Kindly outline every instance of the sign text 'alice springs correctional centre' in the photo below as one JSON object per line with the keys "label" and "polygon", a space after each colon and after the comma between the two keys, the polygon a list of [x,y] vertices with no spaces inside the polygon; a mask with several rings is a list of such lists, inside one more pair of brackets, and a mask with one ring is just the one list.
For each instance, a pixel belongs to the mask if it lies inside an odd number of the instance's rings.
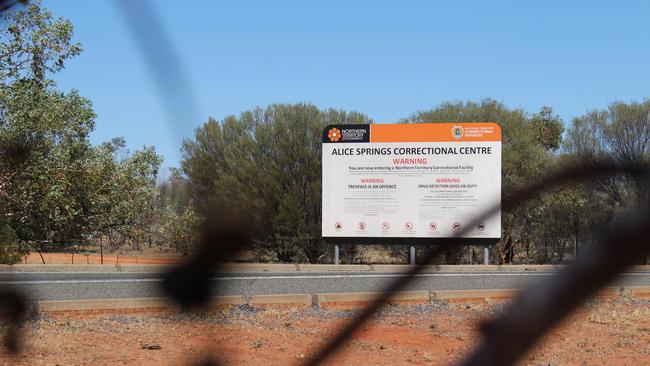
{"label": "sign text 'alice springs correctional centre'", "polygon": [[[322,159],[322,237],[330,243],[405,244],[432,244],[453,243],[490,245],[497,242],[501,234],[501,213],[467,228],[476,217],[501,201],[501,129],[496,123],[436,123],[423,124],[330,125],[323,130]],[[455,233],[467,230],[461,239],[454,238]]]}

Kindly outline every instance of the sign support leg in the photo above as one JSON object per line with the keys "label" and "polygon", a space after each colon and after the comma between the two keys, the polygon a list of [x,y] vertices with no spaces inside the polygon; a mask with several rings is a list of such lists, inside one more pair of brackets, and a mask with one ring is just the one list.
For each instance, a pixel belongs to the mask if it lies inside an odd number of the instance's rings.
{"label": "sign support leg", "polygon": [[414,246],[410,246],[409,264],[411,265],[415,265],[416,264],[415,260],[416,254],[415,248]]}
{"label": "sign support leg", "polygon": [[339,247],[340,246],[336,245],[334,247],[334,263],[335,265],[339,265]]}
{"label": "sign support leg", "polygon": [[484,248],[484,265],[489,265],[489,249],[486,245]]}

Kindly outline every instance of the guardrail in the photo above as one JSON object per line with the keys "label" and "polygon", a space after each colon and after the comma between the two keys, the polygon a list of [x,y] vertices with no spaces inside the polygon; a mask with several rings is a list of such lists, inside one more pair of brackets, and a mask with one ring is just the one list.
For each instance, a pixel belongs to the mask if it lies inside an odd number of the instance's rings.
{"label": "guardrail", "polygon": [[[381,297],[381,293],[375,292],[355,292],[349,293],[291,294],[271,294],[246,296],[240,295],[214,296],[209,299],[209,305],[205,310],[230,306],[249,305],[253,307],[280,306],[301,307],[317,306],[322,308],[337,307],[352,307],[363,306],[376,301]],[[147,309],[164,309],[179,310],[178,306],[167,298],[129,298],[125,299],[60,300],[37,302],[37,311],[44,312],[98,310]],[[512,299],[518,297],[521,293],[521,289],[483,289],[479,290],[448,290],[426,291],[410,291],[393,293],[389,299],[389,303],[404,304],[426,304],[438,301],[460,302],[493,299]],[[625,286],[623,287],[608,287],[600,290],[596,296],[605,297],[632,296],[644,299],[650,297],[650,286]]]}

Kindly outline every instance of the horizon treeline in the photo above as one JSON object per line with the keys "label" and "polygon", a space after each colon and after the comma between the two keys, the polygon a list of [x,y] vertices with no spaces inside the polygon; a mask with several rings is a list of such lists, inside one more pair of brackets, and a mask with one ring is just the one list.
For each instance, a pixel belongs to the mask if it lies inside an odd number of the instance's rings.
{"label": "horizon treeline", "polygon": [[[211,118],[183,143],[183,161],[170,180],[177,187],[184,187],[177,213],[182,218],[197,217],[215,204],[225,204],[246,212],[251,219],[251,229],[256,239],[256,255],[257,259],[288,262],[297,261],[315,263],[331,261],[331,247],[320,239],[321,189],[320,137],[324,126],[334,123],[372,123],[372,119],[361,113],[330,109],[322,110],[310,104],[277,104],[259,108],[217,121]],[[430,110],[419,111],[399,122],[404,123],[468,122],[496,121],[503,132],[502,157],[502,191],[505,195],[534,181],[560,166],[610,160],[622,165],[648,168],[650,161],[650,101],[611,104],[607,110],[594,110],[575,118],[567,125],[547,106],[534,113],[510,108],[490,98],[478,102],[444,102]],[[622,176],[604,180],[586,181],[552,190],[502,215],[502,239],[493,252],[493,261],[500,263],[537,263],[560,262],[580,249],[593,245],[597,237],[617,222],[629,207],[648,202],[648,186],[632,177]],[[459,263],[468,261],[468,251],[461,246],[445,248],[440,263]],[[368,261],[364,246],[345,247],[347,262]],[[188,229],[180,242],[192,247],[194,230]]]}

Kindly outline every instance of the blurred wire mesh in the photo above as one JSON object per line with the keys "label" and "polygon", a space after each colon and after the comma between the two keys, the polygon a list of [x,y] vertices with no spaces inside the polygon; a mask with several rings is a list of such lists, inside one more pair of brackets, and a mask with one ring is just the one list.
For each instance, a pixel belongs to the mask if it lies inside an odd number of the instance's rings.
{"label": "blurred wire mesh", "polygon": [[[638,256],[648,252],[648,238],[650,234],[650,207],[640,207],[626,218],[620,226],[602,238],[600,244],[581,256],[580,260],[542,282],[526,290],[496,319],[486,322],[482,328],[484,338],[482,344],[462,364],[469,365],[513,365],[547,331],[589,297],[634,263]],[[166,293],[187,311],[208,302],[212,284],[210,279],[222,263],[236,253],[250,247],[252,235],[244,224],[246,220],[234,208],[215,207],[204,214],[200,248],[188,261],[166,274],[163,284]],[[197,103],[181,60],[150,0],[131,1],[115,0],[154,80],[166,109],[174,131],[182,130],[172,124],[182,121],[180,110],[196,110]],[[567,166],[503,198],[502,203],[483,213],[458,233],[458,238],[477,223],[502,210],[506,211],[550,188],[589,178],[593,179],[623,174],[648,181],[648,172],[639,168],[603,162],[595,164]],[[433,250],[404,276],[398,278],[386,286],[380,298],[365,308],[340,331],[307,359],[305,365],[316,365],[325,362],[345,344],[389,299],[391,294],[405,288],[439,252]],[[4,346],[14,353],[19,349],[21,325],[28,313],[29,303],[17,288],[0,289],[0,315],[10,323],[4,338]],[[22,1],[0,1],[1,12]],[[218,364],[212,357],[198,362],[207,365]]]}

